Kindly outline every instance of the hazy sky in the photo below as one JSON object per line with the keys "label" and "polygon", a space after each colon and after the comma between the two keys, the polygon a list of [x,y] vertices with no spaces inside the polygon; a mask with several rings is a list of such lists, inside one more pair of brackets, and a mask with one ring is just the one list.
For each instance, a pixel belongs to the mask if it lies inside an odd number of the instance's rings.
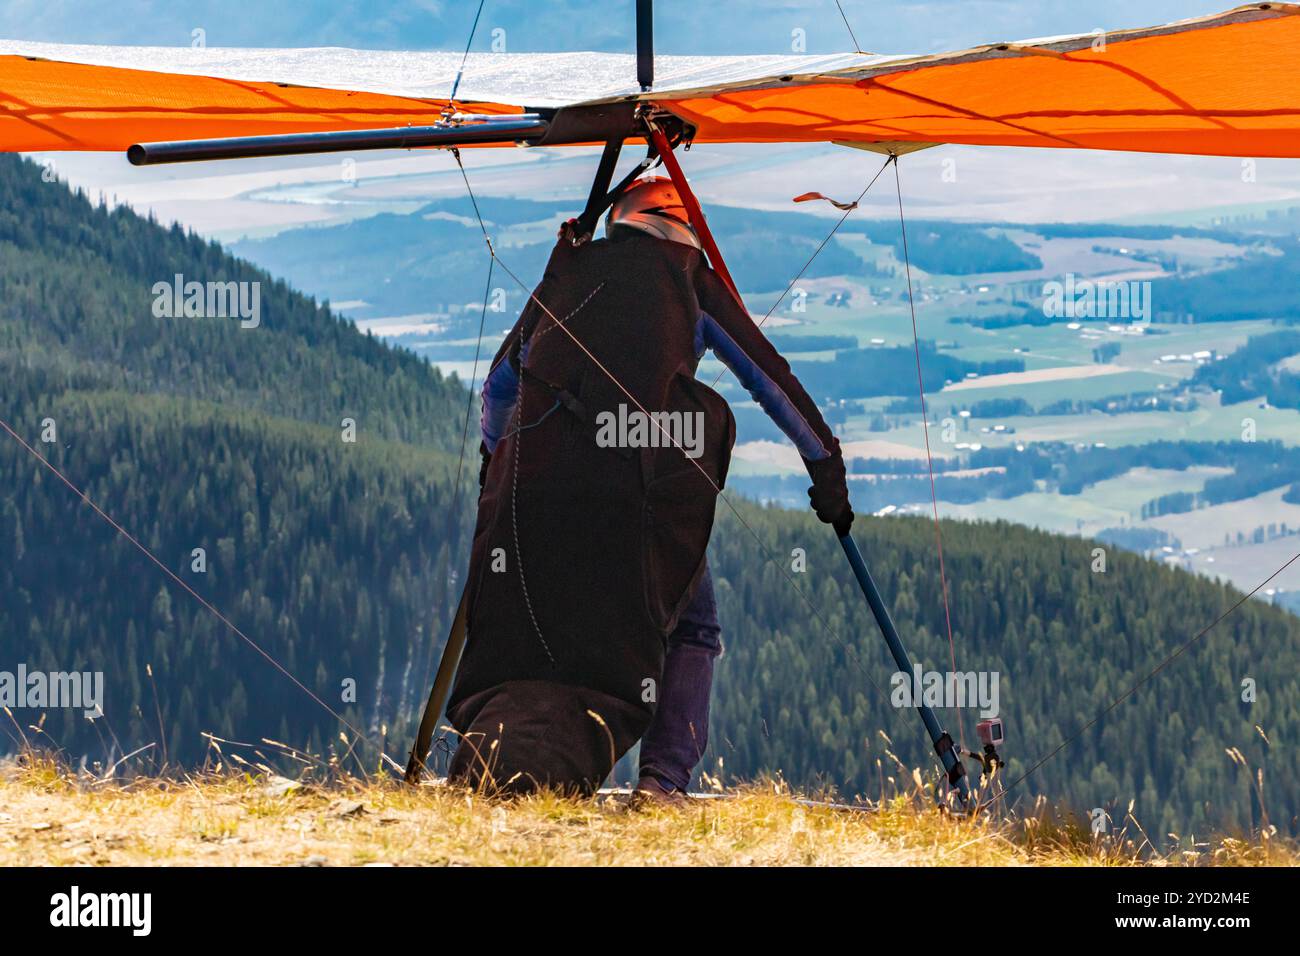
{"label": "hazy sky", "polygon": [[[479,0],[33,0],[6,0],[0,7],[0,37],[60,42],[188,46],[193,29],[204,29],[208,46],[338,46],[392,49],[463,49]],[[876,53],[932,52],[984,42],[1150,25],[1217,12],[1235,5],[1227,0],[880,0],[840,0],[862,48]],[[657,48],[667,54],[789,53],[793,29],[805,30],[808,53],[846,51],[853,47],[834,0],[746,0],[742,2],[660,0],[655,4]],[[511,52],[574,50],[631,51],[634,0],[487,0],[474,48],[487,50],[494,28],[502,28]]]}

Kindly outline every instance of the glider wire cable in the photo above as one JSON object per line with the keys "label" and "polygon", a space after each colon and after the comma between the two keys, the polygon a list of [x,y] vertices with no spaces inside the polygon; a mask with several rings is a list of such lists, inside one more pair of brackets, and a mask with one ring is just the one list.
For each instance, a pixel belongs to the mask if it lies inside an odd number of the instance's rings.
{"label": "glider wire cable", "polygon": [[[811,266],[813,262],[825,248],[851,214],[855,211],[866,195],[892,161],[892,155],[884,163],[860,193],[854,202],[849,205],[837,222],[761,319],[755,324],[761,329]],[[711,387],[716,388],[726,372],[719,372]]]}
{"label": "glider wire cable", "polygon": [[853,43],[855,52],[860,53],[864,52],[859,43],[847,16],[841,4],[840,0],[835,0],[837,8]]}
{"label": "glider wire cable", "polygon": [[573,343],[662,433],[664,438],[682,453],[700,473],[732,514],[753,538],[766,558],[785,576],[788,582],[829,634],[840,644],[878,693],[885,695],[883,690],[858,658],[857,650],[841,637],[804,590],[799,587],[781,562],[707,472],[645,407],[640,401],[586,346],[514,272],[498,255],[479,211],[476,199],[458,151],[452,150],[465,183],[490,255],[494,257],[502,269],[546,315]]}
{"label": "glider wire cable", "polygon": [[[467,448],[469,429],[473,411],[477,370],[480,359],[488,305],[490,299],[495,261],[494,255],[489,260],[467,399],[451,506],[448,520],[454,525],[458,519],[462,489],[463,471]],[[454,110],[456,97],[486,0],[480,0],[469,33],[461,61],[448,98],[447,112]],[[426,687],[432,683],[433,658],[437,642],[437,635],[431,628],[424,669]],[[454,153],[459,163],[459,152],[453,148]]]}
{"label": "glider wire cable", "polygon": [[1300,551],[1222,613],[1214,620],[1177,648],[1153,669],[1105,707],[1095,716],[1031,766],[1022,774],[1004,788],[1003,795],[1018,785],[1102,720],[1121,703],[1128,699],[1169,665],[1182,655],[1203,637],[1225,620],[1293,564],[1300,560]]}
{"label": "glider wire cable", "polygon": [[[451,521],[455,521],[459,510],[463,469],[467,446],[469,426],[472,415],[478,367],[485,328],[486,313],[491,293],[491,285],[496,258],[490,256],[478,331],[476,340],[474,361],[470,381],[451,508]],[[448,111],[454,109],[455,101],[486,0],[480,0],[470,29],[465,48],[448,100]],[[425,668],[426,683],[430,683],[430,675],[433,664],[433,652],[437,636],[431,632]],[[452,148],[453,153],[459,162],[459,150]]]}
{"label": "glider wire cable", "polygon": [[298,679],[281,663],[246,634],[219,610],[165,564],[148,548],[97,504],[56,466],[34,449],[4,420],[0,418],[0,427],[42,465],[51,472],[109,525],[230,630],[260,655],[296,686],[357,737],[375,747],[384,758],[392,762],[384,752],[382,745],[352,724]]}
{"label": "glider wire cable", "polygon": [[485,0],[480,0],[461,62],[451,92],[448,103],[449,109],[454,107],[456,97],[464,72],[468,57],[485,2]]}
{"label": "glider wire cable", "polygon": [[[920,344],[912,279],[897,154],[891,154],[890,160],[894,166],[898,203],[899,219],[912,330],[919,396],[932,503],[933,520],[939,565],[941,589],[950,654],[951,672],[955,676],[957,672],[953,632],[940,520],[937,504],[937,495],[933,461],[928,428],[928,414],[923,377]],[[958,719],[959,739],[962,751],[966,750],[964,734],[964,714],[959,706],[956,710]]]}
{"label": "glider wire cable", "polygon": [[[469,429],[472,417],[478,368],[485,328],[486,314],[491,293],[491,285],[494,273],[495,257],[490,257],[477,337],[462,432],[459,455],[449,520],[454,523],[457,519],[462,493],[463,470],[467,448]],[[426,683],[432,683],[431,677],[433,650],[437,636],[431,632],[425,668]]]}

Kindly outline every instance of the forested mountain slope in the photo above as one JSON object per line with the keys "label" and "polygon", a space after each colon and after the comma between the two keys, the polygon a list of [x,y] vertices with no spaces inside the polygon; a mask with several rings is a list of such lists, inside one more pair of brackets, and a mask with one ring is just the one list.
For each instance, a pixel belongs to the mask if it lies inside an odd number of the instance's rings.
{"label": "forested mountain slope", "polygon": [[[281,283],[195,237],[89,203],[20,161],[0,156],[0,416],[192,587],[347,720],[402,757],[456,596],[468,542],[474,470],[468,467],[457,505],[453,486],[465,392],[421,360],[369,338]],[[339,723],[126,542],[6,434],[0,436],[0,669],[103,670],[106,717],[92,724],[75,711],[32,712],[15,712],[23,732],[95,761],[153,742],[174,764],[202,760],[205,732],[248,743],[269,737],[319,752],[338,745]],[[778,771],[795,784],[832,783],[845,793],[873,793],[894,767],[877,732],[886,731],[906,765],[932,765],[916,715],[888,703],[890,662],[831,534],[810,516],[740,504],[747,528],[723,507],[712,553],[728,650],[720,662],[708,770],[730,780]],[[958,670],[997,671],[1013,779],[1236,601],[1236,592],[1116,551],[1096,573],[1091,543],[1000,525],[945,524],[944,531]],[[1018,795],[1044,794],[1082,809],[1128,806],[1153,834],[1261,822],[1249,779],[1224,753],[1235,746],[1264,774],[1264,806],[1273,822],[1292,832],[1300,798],[1296,763],[1269,755],[1293,746],[1300,719],[1300,621],[1253,602],[1242,608],[1026,781]],[[862,520],[855,532],[919,662],[946,670],[948,653],[932,527],[913,519]],[[152,288],[179,274],[187,280],[261,282],[261,322],[243,329],[238,319],[158,318]],[[0,747],[15,747],[18,731],[6,722]],[[806,572],[789,568],[796,547],[806,552]],[[1258,687],[1255,703],[1241,700],[1245,679]],[[974,747],[974,714],[965,713],[966,743]]]}
{"label": "forested mountain slope", "polygon": [[[124,208],[97,207],[59,182],[44,182],[39,168],[10,155],[0,157],[0,342],[6,364],[50,370],[58,377],[78,373],[78,384],[193,397],[335,426],[348,415],[371,434],[447,448],[460,423],[448,413],[448,403],[463,393],[422,360],[372,339],[277,279],[180,228],[164,229]],[[257,324],[234,319],[155,316],[156,284],[173,285],[188,283],[244,283],[257,286]]]}
{"label": "forested mountain slope", "polygon": [[[744,514],[763,546],[736,519],[722,515],[711,546],[726,650],[719,664],[711,748],[730,776],[759,767],[782,768],[789,779],[805,784],[817,780],[867,794],[879,789],[880,773],[898,775],[879,732],[909,767],[933,765],[918,714],[890,706],[892,661],[833,536],[810,515],[756,508]],[[1006,524],[945,522],[942,530],[958,671],[996,671],[1012,780],[1054,749],[1240,599],[1235,590],[1112,548],[1104,572],[1094,571],[1096,543]],[[1254,771],[1263,767],[1265,808],[1272,822],[1292,833],[1300,806],[1300,771],[1286,753],[1300,723],[1300,620],[1273,607],[1249,601],[1016,788],[1021,799],[1041,793],[1079,809],[1106,808],[1119,821],[1131,799],[1141,824],[1158,834],[1204,832],[1207,826],[1263,822],[1249,779],[1224,753],[1239,747]],[[951,667],[932,523],[916,518],[858,519],[854,533],[919,668],[946,671]],[[789,557],[797,547],[806,551],[807,572],[793,575],[808,601],[790,587],[787,576],[761,554]],[[944,715],[955,739],[963,725],[967,748],[977,750],[975,710]],[[1258,692],[1255,703],[1243,703],[1242,681],[1250,679]]]}
{"label": "forested mountain slope", "polygon": [[[0,156],[0,416],[185,581],[351,723],[378,735],[391,716],[407,716],[422,695],[435,637],[443,633],[469,526],[465,497],[454,515],[451,490],[465,402],[465,390],[420,359],[376,341],[273,278],[193,236],[146,221],[125,209],[110,211],[41,178],[38,166]],[[320,749],[336,737],[337,722],[144,557],[6,434],[0,437],[0,670],[104,671],[106,719],[93,726],[76,710],[52,710],[43,730],[70,754],[104,758],[154,740],[175,762],[202,759],[202,731],[243,739],[276,736]],[[157,317],[154,285],[183,281],[258,283],[261,308],[255,328],[236,317]]]}

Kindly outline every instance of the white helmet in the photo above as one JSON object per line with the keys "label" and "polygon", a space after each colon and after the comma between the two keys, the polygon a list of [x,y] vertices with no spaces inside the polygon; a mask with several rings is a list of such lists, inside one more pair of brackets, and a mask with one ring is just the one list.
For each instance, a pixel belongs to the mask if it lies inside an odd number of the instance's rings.
{"label": "white helmet", "polygon": [[607,235],[618,224],[638,229],[659,238],[688,245],[696,249],[701,249],[700,240],[690,223],[688,214],[672,181],[663,177],[652,177],[635,181],[616,198],[610,208],[606,222]]}

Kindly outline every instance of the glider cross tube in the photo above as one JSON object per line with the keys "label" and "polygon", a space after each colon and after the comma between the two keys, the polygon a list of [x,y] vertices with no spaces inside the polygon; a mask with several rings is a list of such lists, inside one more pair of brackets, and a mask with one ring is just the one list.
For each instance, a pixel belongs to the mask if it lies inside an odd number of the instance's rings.
{"label": "glider cross tube", "polygon": [[371,150],[464,146],[512,143],[529,146],[576,145],[644,137],[644,130],[637,118],[635,103],[627,102],[549,109],[540,108],[526,113],[475,117],[473,122],[442,121],[430,125],[378,129],[346,130],[134,144],[127,149],[128,161],[137,166],[170,163]]}
{"label": "glider cross tube", "polygon": [[527,142],[540,140],[549,129],[550,123],[535,113],[467,124],[449,124],[383,129],[335,131],[136,144],[127,150],[128,161],[137,166],[167,163],[309,154],[363,150],[400,149],[510,142]]}

